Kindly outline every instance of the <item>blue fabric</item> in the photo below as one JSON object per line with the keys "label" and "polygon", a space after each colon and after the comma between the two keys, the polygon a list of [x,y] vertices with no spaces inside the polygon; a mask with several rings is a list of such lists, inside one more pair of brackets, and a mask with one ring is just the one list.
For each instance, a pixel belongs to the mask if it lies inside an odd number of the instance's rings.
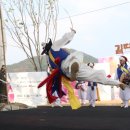
{"label": "blue fabric", "polygon": [[[93,86],[97,86],[97,83],[95,82],[93,82]],[[89,83],[88,81],[88,86],[92,86],[90,81]]]}
{"label": "blue fabric", "polygon": [[[122,68],[118,67],[117,70],[117,75],[119,80],[121,76],[124,71],[120,69]],[[126,63],[124,67],[126,69],[128,69],[128,65]]]}
{"label": "blue fabric", "polygon": [[[64,59],[66,59],[69,54],[68,52],[63,49],[58,50],[60,51],[55,51],[52,49],[50,49],[52,55],[55,59],[59,57],[60,59],[60,63],[58,65],[59,69],[61,66],[61,64]],[[56,66],[55,64],[49,57],[49,62],[52,68],[53,69],[57,68],[57,64]]]}
{"label": "blue fabric", "polygon": [[59,75],[55,76],[53,80],[52,92],[53,94],[56,90],[58,93],[59,84],[58,80],[58,76]]}
{"label": "blue fabric", "polygon": [[[52,55],[54,58],[55,59],[59,57],[60,59],[60,61],[58,65],[57,65],[52,61],[50,57],[49,58],[49,63],[52,69],[56,69],[58,67],[60,71],[59,74],[56,75],[53,80],[52,92],[53,94],[56,90],[59,96],[59,88],[60,86],[58,85],[61,85],[59,82],[60,75],[63,74],[61,68],[61,64],[64,59],[66,59],[69,54],[69,53],[64,50],[65,49],[60,49],[59,51],[55,51],[52,49],[50,49],[50,51]],[[62,94],[65,95],[65,94],[62,90]]]}

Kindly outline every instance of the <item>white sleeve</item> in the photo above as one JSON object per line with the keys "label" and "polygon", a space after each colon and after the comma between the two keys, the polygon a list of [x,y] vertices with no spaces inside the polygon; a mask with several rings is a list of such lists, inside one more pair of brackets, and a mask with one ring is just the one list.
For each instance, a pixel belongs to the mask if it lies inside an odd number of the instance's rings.
{"label": "white sleeve", "polygon": [[62,47],[69,43],[73,38],[75,34],[75,33],[76,32],[72,31],[68,33],[65,33],[62,38],[56,41],[52,44],[52,49],[55,51],[57,51]]}
{"label": "white sleeve", "polygon": [[86,91],[87,89],[86,83],[84,83],[80,86]]}

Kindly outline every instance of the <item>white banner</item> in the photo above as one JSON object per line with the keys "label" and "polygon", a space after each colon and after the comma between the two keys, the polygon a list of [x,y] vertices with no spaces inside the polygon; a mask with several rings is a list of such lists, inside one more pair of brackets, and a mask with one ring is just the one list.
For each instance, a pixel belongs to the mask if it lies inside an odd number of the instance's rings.
{"label": "white banner", "polygon": [[18,73],[9,73],[8,76],[8,81],[10,81],[10,85],[8,87],[8,98],[10,102],[14,102],[23,103],[27,105],[32,106],[45,105],[47,104],[46,91],[46,86],[44,86],[39,89],[37,87],[40,82],[46,78],[47,74],[46,72],[22,72]]}
{"label": "white banner", "polygon": [[[111,86],[107,85],[104,85],[98,84],[99,94],[101,102],[103,100],[111,100]],[[104,70],[108,76],[110,73],[110,67],[109,63],[96,63],[95,65],[95,69],[100,70]]]}

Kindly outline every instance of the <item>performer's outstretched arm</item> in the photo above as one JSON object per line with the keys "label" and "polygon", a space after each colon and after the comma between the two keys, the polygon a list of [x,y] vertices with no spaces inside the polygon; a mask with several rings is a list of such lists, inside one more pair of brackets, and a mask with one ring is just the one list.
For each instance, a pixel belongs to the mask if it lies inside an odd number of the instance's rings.
{"label": "performer's outstretched arm", "polygon": [[62,47],[68,44],[73,38],[76,32],[74,29],[71,29],[71,32],[65,33],[62,38],[56,41],[52,44],[52,49],[55,51],[57,51]]}

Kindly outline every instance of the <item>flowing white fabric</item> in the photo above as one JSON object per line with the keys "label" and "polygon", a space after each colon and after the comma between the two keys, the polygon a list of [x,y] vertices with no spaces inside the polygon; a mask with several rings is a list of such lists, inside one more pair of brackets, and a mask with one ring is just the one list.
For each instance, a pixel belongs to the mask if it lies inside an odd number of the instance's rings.
{"label": "flowing white fabric", "polygon": [[[106,74],[104,70],[97,70],[93,69],[85,64],[84,63],[80,63],[78,58],[75,56],[75,60],[74,61],[78,60],[77,61],[78,64],[79,62],[79,72],[77,74],[77,80],[80,81],[90,81],[100,83],[106,85],[110,85],[117,86],[121,83],[117,80],[111,79],[112,78],[107,78]],[[70,64],[72,64],[72,60],[70,63],[69,58],[68,58],[63,61],[61,66],[64,73],[69,77],[70,77],[71,73],[68,71],[71,70],[66,68],[70,68]],[[68,57],[71,57],[71,53],[70,56]]]}

